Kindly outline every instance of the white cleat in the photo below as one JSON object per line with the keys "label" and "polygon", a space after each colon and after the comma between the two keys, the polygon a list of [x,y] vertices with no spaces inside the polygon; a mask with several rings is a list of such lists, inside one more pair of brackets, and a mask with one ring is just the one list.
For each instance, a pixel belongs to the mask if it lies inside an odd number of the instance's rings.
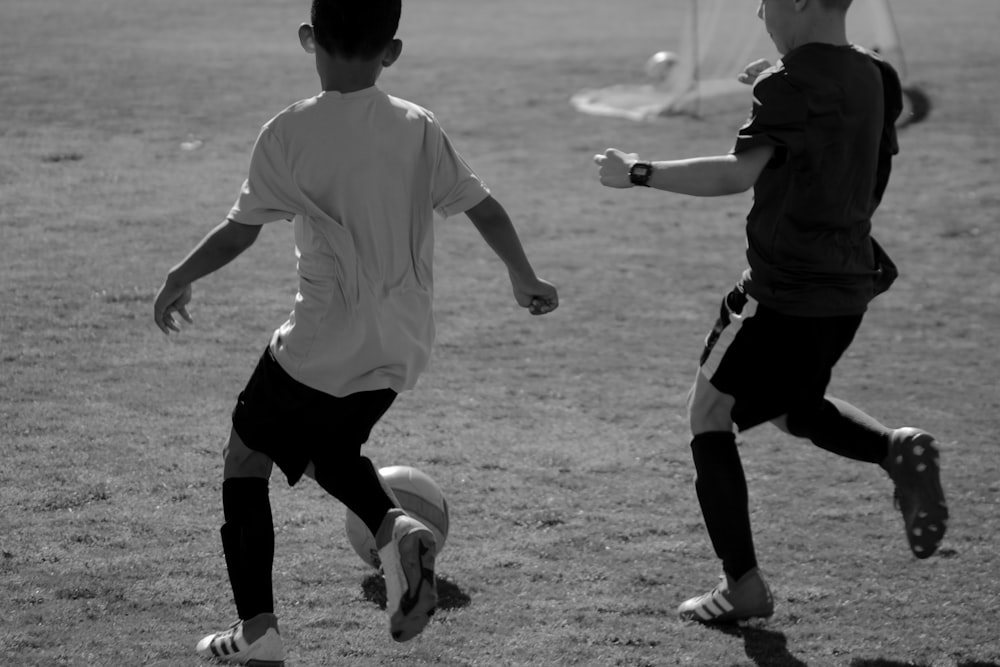
{"label": "white cleat", "polygon": [[196,650],[199,655],[224,663],[243,665],[250,667],[284,667],[285,654],[282,641],[277,627],[268,627],[263,635],[250,642],[244,634],[244,622],[241,620],[234,623],[226,630],[205,636],[197,643]]}
{"label": "white cleat", "polygon": [[678,614],[681,620],[705,623],[724,623],[753,618],[772,616],[774,608],[773,600],[769,587],[756,567],[745,574],[736,582],[728,574],[724,574],[719,584],[712,590],[702,595],[685,601],[678,607]]}
{"label": "white cleat", "polygon": [[401,642],[408,641],[420,633],[428,623],[436,608],[437,598],[434,565],[436,543],[432,532],[423,525],[400,510],[393,510],[388,513],[379,532],[391,529],[391,540],[378,551],[384,575],[391,635],[394,640]]}

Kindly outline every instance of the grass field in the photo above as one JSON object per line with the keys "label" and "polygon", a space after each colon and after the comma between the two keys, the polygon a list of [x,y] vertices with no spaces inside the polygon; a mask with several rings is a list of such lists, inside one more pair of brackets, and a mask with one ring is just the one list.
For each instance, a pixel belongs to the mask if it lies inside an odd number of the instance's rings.
{"label": "grass field", "polygon": [[[383,78],[382,88],[433,109],[461,151],[511,212],[540,274],[561,287],[561,310],[541,319],[514,308],[503,270],[463,216],[438,223],[436,310],[439,334],[434,360],[416,390],[402,396],[374,433],[367,452],[378,465],[413,464],[438,480],[452,507],[452,531],[440,562],[443,607],[422,637],[402,646],[389,640],[377,579],[352,551],[343,533],[343,510],[311,482],[291,490],[277,477],[271,488],[278,536],[275,583],[290,665],[614,665],[930,667],[996,667],[1000,662],[1000,474],[996,435],[1000,422],[1000,259],[1000,98],[997,0],[895,2],[912,78],[935,103],[929,119],[904,131],[892,182],[876,221],[877,234],[902,269],[897,285],[875,303],[830,389],[893,425],[917,424],[939,435],[952,522],[939,555],[918,563],[908,552],[888,480],[875,468],[838,459],[765,426],[743,435],[743,449],[760,561],[779,604],[771,621],[722,630],[680,624],[674,614],[677,603],[713,584],[718,573],[694,496],[683,398],[718,300],[743,267],[742,221],[750,195],[710,200],[600,188],[590,156],[611,145],[661,159],[727,151],[746,109],[641,124],[577,114],[567,100],[581,88],[638,78],[645,56],[670,44],[681,3],[422,0],[404,6],[404,56]],[[0,9],[0,507],[0,664],[15,666],[194,666],[193,645],[204,632],[224,627],[234,616],[219,543],[221,452],[232,404],[271,332],[290,308],[296,284],[290,227],[269,227],[247,255],[195,286],[194,326],[168,341],[152,325],[151,300],[167,269],[228,211],[242,181],[257,129],[283,106],[318,90],[312,63],[298,48],[294,28],[307,17],[307,0],[129,2],[125,0],[3,0]]]}

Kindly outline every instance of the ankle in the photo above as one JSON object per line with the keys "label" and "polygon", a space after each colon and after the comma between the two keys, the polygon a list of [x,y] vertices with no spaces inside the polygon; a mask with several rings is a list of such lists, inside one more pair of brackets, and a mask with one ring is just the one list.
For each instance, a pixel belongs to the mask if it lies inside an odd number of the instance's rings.
{"label": "ankle", "polygon": [[376,549],[380,550],[391,542],[395,520],[398,516],[404,516],[405,512],[402,509],[394,508],[387,511],[375,536]]}
{"label": "ankle", "polygon": [[280,634],[277,618],[274,614],[265,612],[256,615],[249,619],[243,621],[243,630],[244,636],[248,643],[252,643],[265,635],[268,629],[273,629]]}
{"label": "ankle", "polygon": [[894,431],[890,430],[885,439],[886,445],[886,453],[884,458],[878,465],[889,474],[892,465],[893,449],[892,444]]}

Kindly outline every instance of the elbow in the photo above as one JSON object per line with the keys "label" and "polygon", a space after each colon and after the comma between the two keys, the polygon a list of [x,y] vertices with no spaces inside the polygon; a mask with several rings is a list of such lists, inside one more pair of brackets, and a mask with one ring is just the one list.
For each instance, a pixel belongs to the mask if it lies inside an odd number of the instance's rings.
{"label": "elbow", "polygon": [[227,239],[230,249],[238,254],[244,251],[254,244],[260,232],[261,227],[258,225],[250,225],[238,223],[232,220],[228,221],[231,231]]}
{"label": "elbow", "polygon": [[755,182],[736,176],[730,178],[724,179],[718,184],[718,193],[723,196],[741,194],[750,190]]}

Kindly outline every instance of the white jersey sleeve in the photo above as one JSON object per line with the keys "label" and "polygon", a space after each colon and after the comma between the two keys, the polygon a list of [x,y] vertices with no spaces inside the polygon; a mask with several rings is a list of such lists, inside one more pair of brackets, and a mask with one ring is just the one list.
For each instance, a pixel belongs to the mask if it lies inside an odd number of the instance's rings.
{"label": "white jersey sleeve", "polygon": [[243,184],[238,197],[227,217],[242,224],[259,225],[280,220],[290,220],[300,212],[302,199],[292,178],[284,151],[276,134],[269,124],[264,126],[255,143],[252,153],[248,176]]}
{"label": "white jersey sleeve", "polygon": [[489,189],[473,171],[454,147],[443,129],[435,124],[437,131],[437,146],[432,189],[432,204],[436,212],[442,216],[447,217],[464,212],[483,201],[490,193]]}

